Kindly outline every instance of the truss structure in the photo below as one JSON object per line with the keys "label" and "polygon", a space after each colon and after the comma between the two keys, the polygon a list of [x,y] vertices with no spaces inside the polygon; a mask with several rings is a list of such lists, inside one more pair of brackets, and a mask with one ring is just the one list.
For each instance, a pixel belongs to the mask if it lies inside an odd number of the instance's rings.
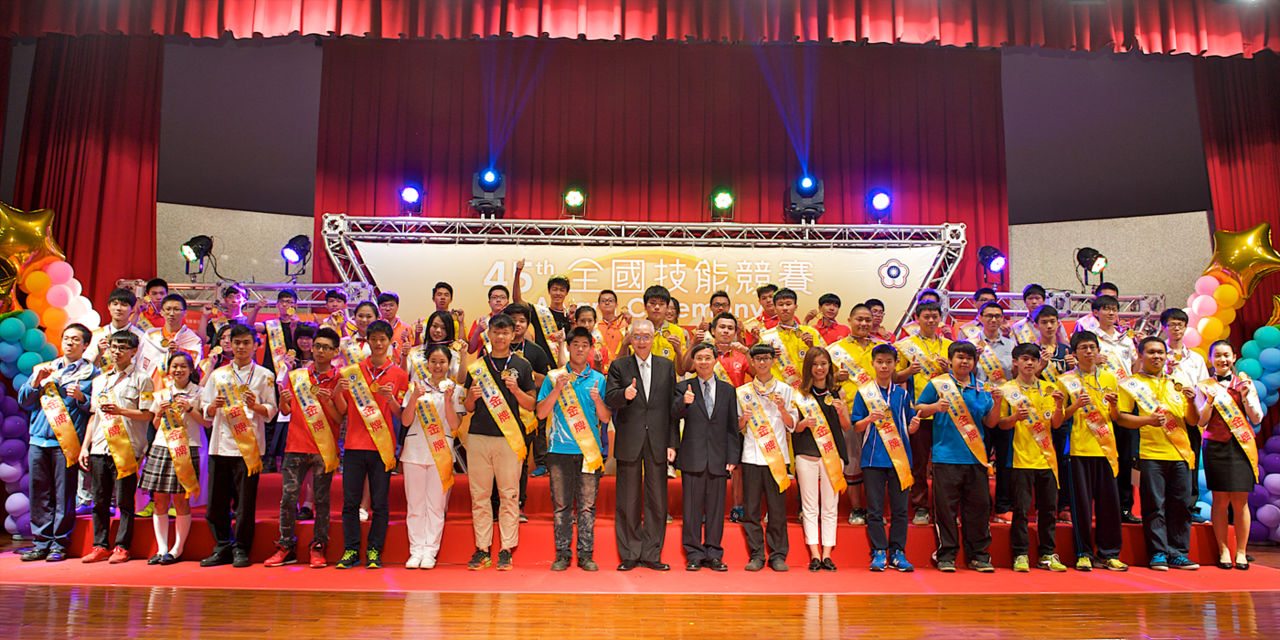
{"label": "truss structure", "polygon": [[[294,291],[298,296],[297,308],[306,310],[323,309],[325,293],[334,288],[344,291],[349,301],[371,300],[374,296],[372,286],[363,282],[352,282],[321,284],[310,284],[286,282],[268,283],[238,282],[222,280],[215,283],[193,283],[173,282],[168,285],[169,291],[183,296],[193,308],[221,302],[220,292],[229,285],[238,284],[248,291],[247,305],[257,302],[265,306],[274,304],[279,291],[286,289]],[[144,294],[145,279],[120,279],[115,286],[132,290],[140,297]]]}
{"label": "truss structure", "polygon": [[[1160,314],[1165,308],[1164,296],[1157,294],[1118,297],[1121,323],[1151,336],[1158,334],[1160,329]],[[1045,302],[1057,309],[1062,320],[1073,320],[1090,314],[1093,296],[1065,291],[1049,291]],[[944,318],[955,316],[961,318],[977,316],[977,306],[974,301],[974,292],[941,291]],[[1028,310],[1019,293],[997,293],[998,301],[1009,311],[1024,313]]]}

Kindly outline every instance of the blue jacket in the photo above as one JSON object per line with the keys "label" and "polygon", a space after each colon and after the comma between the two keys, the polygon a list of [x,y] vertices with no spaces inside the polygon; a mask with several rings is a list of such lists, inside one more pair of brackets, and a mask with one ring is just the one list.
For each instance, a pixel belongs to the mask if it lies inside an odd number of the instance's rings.
{"label": "blue jacket", "polygon": [[[89,410],[92,381],[100,372],[97,368],[84,359],[68,365],[63,357],[53,362],[56,372],[52,377],[65,404],[78,436],[83,443],[90,414]],[[40,406],[40,398],[43,393],[43,389],[33,388],[29,382],[18,387],[18,402],[21,408],[29,412],[29,426],[30,444],[45,447],[55,447],[59,445],[53,430]],[[79,386],[85,399],[82,404],[67,394],[67,389],[72,385]]]}
{"label": "blue jacket", "polygon": [[[888,395],[881,387],[881,395],[887,399],[893,420],[906,451],[907,459],[911,458],[911,448],[909,440],[908,425],[915,413],[906,390],[899,385],[891,384]],[[870,425],[866,431],[861,453],[861,467],[893,468],[893,464],[886,448],[874,426]],[[870,413],[860,393],[855,398],[850,413],[851,422],[857,422],[866,418]]]}

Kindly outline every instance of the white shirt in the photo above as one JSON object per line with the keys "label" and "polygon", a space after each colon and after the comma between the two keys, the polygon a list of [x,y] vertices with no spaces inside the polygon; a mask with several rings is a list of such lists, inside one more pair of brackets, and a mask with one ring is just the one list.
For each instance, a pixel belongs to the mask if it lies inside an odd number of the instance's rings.
{"label": "white shirt", "polygon": [[142,342],[147,338],[146,331],[131,323],[123,327],[117,327],[111,323],[92,331],[92,335],[83,355],[86,360],[105,370],[110,368],[105,363],[99,363],[98,359],[101,354],[98,346],[99,340],[105,338],[109,344],[111,335],[119,331],[129,331],[139,338],[140,346],[134,357],[134,365],[144,372],[149,372],[148,365],[152,363],[143,356]]}
{"label": "white shirt", "polygon": [[[766,418],[772,426],[774,436],[784,460],[790,459],[790,455],[787,446],[787,433],[793,429],[784,425],[781,413],[775,404],[768,397],[764,397],[761,402]],[[763,466],[767,465],[755,435],[749,422],[744,437],[741,463]],[[792,419],[793,426],[798,419],[798,413],[793,404],[794,388],[773,378],[770,387],[766,387],[765,394],[778,394]],[[754,378],[743,386],[752,387],[755,383]],[[740,404],[740,411],[745,414],[748,410]]]}
{"label": "white shirt", "polygon": [[1176,350],[1170,348],[1166,369],[1169,376],[1175,381],[1186,387],[1192,387],[1210,377],[1211,377],[1203,357],[1195,351],[1184,346]]}
{"label": "white shirt", "polygon": [[[184,414],[184,425],[188,439],[188,446],[193,448],[200,447],[202,440],[200,432],[203,427],[196,419],[195,413],[203,411],[200,401],[201,387],[194,383],[189,383],[186,387],[176,391],[180,395],[184,394],[189,398],[193,408],[192,412]],[[162,430],[157,428],[153,444],[167,447],[168,443]],[[157,416],[159,416],[159,398],[155,398],[148,408]]]}
{"label": "white shirt", "polygon": [[[89,453],[93,455],[109,455],[110,451],[106,435],[106,430],[111,421],[109,416],[102,413],[100,397],[109,390],[113,392],[116,403],[122,408],[133,410],[150,406],[153,386],[151,379],[138,373],[135,367],[131,366],[123,372],[116,370],[101,374],[93,380],[90,398],[91,413],[88,428],[90,444]],[[147,421],[123,418],[136,457],[141,457],[146,451],[146,444]]]}
{"label": "white shirt", "polygon": [[[243,368],[237,367],[233,361],[228,367],[234,373],[232,381],[245,381],[258,400],[266,409],[266,416],[253,411],[247,411],[247,416],[255,430],[260,453],[265,453],[266,442],[265,435],[265,422],[277,412],[275,377],[270,370],[251,362],[248,366]],[[220,369],[212,373],[201,392],[200,405],[205,412],[206,417],[212,417],[212,430],[209,442],[209,455],[237,457],[242,456],[234,438],[232,430],[224,411],[214,409],[212,405],[218,394],[216,386],[216,374]]]}
{"label": "white shirt", "polygon": [[1107,360],[1122,363],[1130,372],[1133,363],[1137,358],[1137,352],[1135,344],[1127,332],[1120,331],[1113,327],[1112,332],[1107,334],[1099,329],[1096,333],[1099,340],[1099,347],[1102,354]]}
{"label": "white shirt", "polygon": [[[1252,424],[1260,422],[1264,412],[1261,401],[1256,392],[1241,393],[1243,402],[1240,407],[1248,421]],[[1196,395],[1195,400],[1197,409],[1201,417],[1202,426],[1208,423],[1211,416],[1213,398],[1206,394],[1202,388],[1195,386]],[[1219,382],[1221,386],[1228,388],[1236,381],[1234,374],[1230,380]]]}
{"label": "white shirt", "polygon": [[[434,466],[435,462],[430,450],[423,426],[415,411],[407,425],[408,429],[400,458],[402,462],[430,466]],[[455,384],[453,407],[449,408],[445,406],[444,393],[437,390],[429,390],[423,397],[428,398],[434,406],[444,424],[445,437],[452,453],[452,439],[448,425],[446,412],[451,410],[457,414],[466,414],[461,401],[466,391]],[[407,394],[402,406],[407,408],[409,396]],[[428,389],[434,389],[427,383],[418,382],[426,385]]]}

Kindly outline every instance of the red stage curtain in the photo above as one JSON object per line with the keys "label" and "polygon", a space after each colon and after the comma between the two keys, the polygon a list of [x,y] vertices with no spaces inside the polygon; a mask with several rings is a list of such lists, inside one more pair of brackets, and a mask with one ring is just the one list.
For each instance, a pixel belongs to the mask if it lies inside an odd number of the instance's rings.
{"label": "red stage curtain", "polygon": [[[515,104],[512,82],[525,82],[543,65],[497,166],[508,175],[508,218],[559,218],[562,190],[574,183],[587,190],[587,218],[648,221],[708,221],[708,196],[716,185],[729,185],[736,195],[736,222],[783,223],[784,186],[801,173],[800,165],[756,58],[758,52],[774,67],[794,69],[805,54],[813,64],[812,173],[825,180],[826,223],[863,223],[867,191],[881,186],[894,192],[893,222],[905,224],[967,223],[971,256],[983,244],[1007,248],[1007,220],[999,52],[946,48],[771,45],[758,49],[746,45],[515,40],[491,41],[382,41],[345,39],[325,41],[318,144],[316,215],[338,212],[354,215],[397,215],[399,186],[409,179],[424,183],[424,215],[468,217],[471,175],[488,162],[485,104]],[[964,261],[953,285],[964,290],[978,285],[975,261]],[[486,92],[483,68],[498,69],[500,92]],[[325,259],[317,259],[317,282],[335,278]]]}
{"label": "red stage curtain", "polygon": [[[12,42],[7,38],[0,38],[0,159],[4,158],[2,151],[4,136],[8,93],[11,64]],[[0,196],[1,199],[7,196]]]}
{"label": "red stage curtain", "polygon": [[54,234],[95,306],[99,309],[118,277],[150,277],[156,269],[156,162],[158,145],[163,45],[160,36],[49,36],[38,41],[16,181],[16,206],[28,210],[50,208],[56,211]]}
{"label": "red stage curtain", "polygon": [[184,35],[219,38],[228,33],[239,37],[288,35],[293,32],[398,38],[462,38],[501,35],[602,39],[655,39],[719,41],[815,41],[904,43],[991,47],[1014,45],[1089,50],[1138,47],[1149,53],[1184,53],[1228,56],[1278,48],[1280,9],[1275,3],[1224,3],[1219,0],[1104,0],[1093,4],[1064,0],[556,0],[111,0],[12,0],[0,9],[0,33],[25,35],[106,33]]}

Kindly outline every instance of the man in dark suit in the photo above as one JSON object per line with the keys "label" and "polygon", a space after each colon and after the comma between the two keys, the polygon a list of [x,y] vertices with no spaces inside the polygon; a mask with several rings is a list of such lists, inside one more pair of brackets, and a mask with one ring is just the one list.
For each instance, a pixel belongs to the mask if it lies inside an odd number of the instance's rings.
{"label": "man in dark suit", "polygon": [[668,458],[682,471],[683,515],[682,541],[686,557],[686,569],[693,572],[705,566],[716,571],[726,571],[721,543],[724,523],[727,479],[741,458],[742,438],[738,428],[738,409],[734,386],[714,376],[716,364],[715,350],[711,343],[702,342],[692,347],[691,356],[697,377],[677,384],[672,416],[685,419],[682,436],[673,421]]}
{"label": "man in dark suit", "polygon": [[617,462],[616,526],[617,547],[621,562],[617,570],[628,571],[639,565],[662,572],[670,568],[660,560],[665,534],[667,511],[667,467],[666,453],[672,420],[671,413],[675,384],[675,367],[671,360],[652,354],[654,327],[649,320],[638,320],[633,323],[629,339],[633,354],[617,359],[610,365],[607,376],[605,403],[613,410],[615,430],[615,455]]}

